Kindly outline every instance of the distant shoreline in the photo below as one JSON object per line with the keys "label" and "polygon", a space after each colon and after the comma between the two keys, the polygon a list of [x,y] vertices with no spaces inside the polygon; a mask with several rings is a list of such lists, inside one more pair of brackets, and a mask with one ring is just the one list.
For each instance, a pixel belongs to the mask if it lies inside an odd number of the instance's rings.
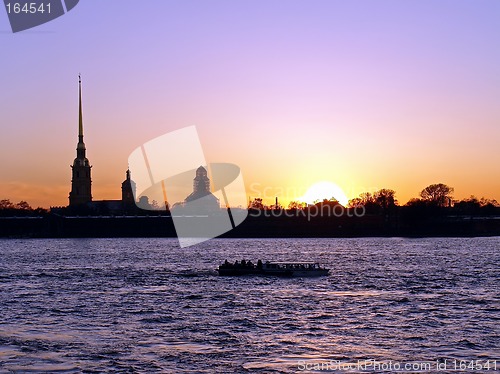
{"label": "distant shoreline", "polygon": [[[248,217],[241,225],[218,237],[225,238],[349,238],[372,237],[402,237],[413,238],[436,237],[489,237],[500,236],[500,217],[437,217],[417,222],[403,222],[378,215],[369,215],[362,217],[316,217],[310,220],[298,217]],[[177,237],[171,216],[106,216],[69,217],[50,215],[39,217],[0,217],[0,238],[104,238],[147,237]]]}

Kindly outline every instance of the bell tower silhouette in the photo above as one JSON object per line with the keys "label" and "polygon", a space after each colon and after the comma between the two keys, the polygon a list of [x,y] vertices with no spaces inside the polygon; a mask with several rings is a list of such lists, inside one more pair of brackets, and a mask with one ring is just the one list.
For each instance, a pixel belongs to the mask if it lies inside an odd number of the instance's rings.
{"label": "bell tower silhouette", "polygon": [[136,193],[136,187],[135,183],[131,178],[131,174],[129,169],[127,169],[126,175],[126,179],[122,184],[122,200],[123,204],[132,206],[135,205],[135,199],[134,197]]}
{"label": "bell tower silhouette", "polygon": [[77,206],[85,204],[92,201],[91,188],[91,167],[89,161],[86,157],[86,149],[83,138],[82,96],[81,81],[81,77],[79,74],[79,132],[77,148],[77,157],[75,158],[72,167],[72,187],[69,196],[69,206]]}

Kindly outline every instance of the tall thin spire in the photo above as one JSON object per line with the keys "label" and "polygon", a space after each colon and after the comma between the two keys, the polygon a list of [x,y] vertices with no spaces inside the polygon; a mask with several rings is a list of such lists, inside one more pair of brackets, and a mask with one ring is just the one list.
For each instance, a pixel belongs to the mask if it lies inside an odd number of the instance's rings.
{"label": "tall thin spire", "polygon": [[79,129],[77,149],[76,148],[77,153],[72,166],[72,187],[69,196],[69,202],[70,206],[77,206],[86,204],[92,201],[91,188],[91,166],[88,159],[86,157],[86,148],[83,139],[83,126],[82,103],[81,75],[79,73]]}
{"label": "tall thin spire", "polygon": [[79,142],[83,143],[83,124],[82,105],[82,99],[81,80],[81,76],[79,73]]}
{"label": "tall thin spire", "polygon": [[83,124],[82,103],[82,97],[81,80],[81,76],[79,73],[79,131],[77,149],[77,158],[81,159],[85,159],[86,155],[86,149],[83,138]]}

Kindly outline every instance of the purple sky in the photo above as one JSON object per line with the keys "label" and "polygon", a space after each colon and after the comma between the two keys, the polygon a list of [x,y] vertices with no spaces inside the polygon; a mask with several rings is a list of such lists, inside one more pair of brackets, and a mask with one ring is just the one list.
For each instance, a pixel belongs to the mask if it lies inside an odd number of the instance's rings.
{"label": "purple sky", "polygon": [[0,41],[2,49],[0,64],[0,199],[27,200],[33,205],[66,205],[77,138],[78,114],[78,73],[82,73],[85,140],[93,171],[93,199],[119,198],[129,155],[140,144],[167,132],[196,124],[208,162],[233,162],[241,167],[249,196],[262,196],[270,203],[276,194],[285,202],[303,195],[312,184],[322,181],[336,182],[351,199],[361,192],[384,188],[394,188],[401,203],[417,195],[426,185],[442,182],[454,187],[457,199],[474,195],[500,199],[500,1],[478,1],[169,1],[85,0],[64,16],[34,29],[12,35],[6,13],[0,10]]}

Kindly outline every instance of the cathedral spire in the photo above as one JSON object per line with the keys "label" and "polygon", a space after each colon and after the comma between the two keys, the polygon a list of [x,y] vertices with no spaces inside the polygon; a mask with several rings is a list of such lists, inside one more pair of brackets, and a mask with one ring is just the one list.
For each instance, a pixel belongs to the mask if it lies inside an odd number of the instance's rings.
{"label": "cathedral spire", "polygon": [[81,80],[81,76],[79,73],[79,131],[77,149],[77,158],[81,159],[85,159],[86,155],[86,149],[85,144],[83,138],[83,124],[82,103],[82,95]]}
{"label": "cathedral spire", "polygon": [[83,139],[83,126],[82,103],[82,98],[81,77],[79,74],[79,129],[77,149],[76,148],[77,154],[72,166],[72,188],[69,197],[70,206],[77,206],[86,204],[92,201],[91,188],[91,166],[88,159],[86,157],[86,148]]}
{"label": "cathedral spire", "polygon": [[82,99],[81,80],[81,76],[79,73],[79,142],[83,143],[83,125],[82,106]]}

